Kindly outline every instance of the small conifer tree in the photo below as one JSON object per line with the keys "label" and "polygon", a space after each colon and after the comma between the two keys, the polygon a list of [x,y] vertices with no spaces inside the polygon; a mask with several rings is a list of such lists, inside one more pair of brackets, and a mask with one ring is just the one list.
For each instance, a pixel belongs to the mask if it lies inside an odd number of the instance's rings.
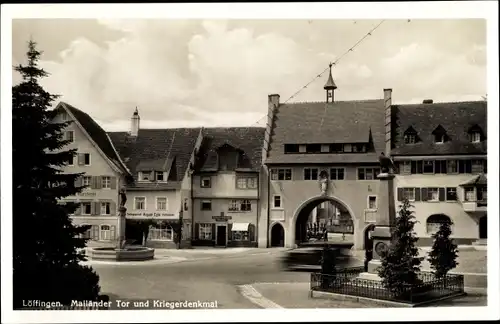
{"label": "small conifer tree", "polygon": [[418,256],[418,249],[416,245],[418,238],[414,232],[415,218],[411,209],[412,206],[407,198],[405,197],[398,213],[392,233],[391,244],[387,252],[382,255],[380,268],[378,269],[379,275],[382,279],[382,283],[385,288],[391,291],[394,295],[399,296],[405,292],[408,286],[420,283],[418,276],[421,262]]}
{"label": "small conifer tree", "polygon": [[440,224],[439,230],[435,233],[433,235],[434,242],[431,250],[428,255],[430,264],[436,278],[443,278],[450,270],[455,268],[458,264],[457,260],[458,254],[457,246],[450,237],[451,233],[451,225],[454,224],[450,221],[447,221]]}

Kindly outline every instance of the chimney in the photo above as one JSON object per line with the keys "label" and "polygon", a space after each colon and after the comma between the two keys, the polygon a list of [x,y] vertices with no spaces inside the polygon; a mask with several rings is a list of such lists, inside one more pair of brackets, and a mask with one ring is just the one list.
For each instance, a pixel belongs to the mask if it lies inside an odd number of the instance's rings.
{"label": "chimney", "polygon": [[391,131],[392,125],[391,127],[392,112],[391,108],[392,104],[392,89],[387,88],[389,89],[384,89],[384,98],[385,120],[385,155],[389,157],[391,153]]}
{"label": "chimney", "polygon": [[433,100],[431,99],[425,99],[424,101],[423,99],[423,104],[433,104]]}
{"label": "chimney", "polygon": [[131,126],[130,135],[137,138],[140,127],[140,118],[137,107],[136,108],[131,119]]}
{"label": "chimney", "polygon": [[266,128],[263,146],[262,157],[262,163],[264,163],[268,155],[269,146],[270,140],[270,135],[272,130],[274,117],[276,110],[280,104],[280,94],[269,94],[268,97],[268,110],[267,117]]}

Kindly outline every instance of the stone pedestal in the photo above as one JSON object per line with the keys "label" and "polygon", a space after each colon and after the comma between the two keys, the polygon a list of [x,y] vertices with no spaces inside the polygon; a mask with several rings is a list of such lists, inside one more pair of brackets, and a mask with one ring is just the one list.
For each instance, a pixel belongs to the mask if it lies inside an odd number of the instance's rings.
{"label": "stone pedestal", "polygon": [[126,215],[126,211],[127,211],[126,207],[119,207],[118,221],[117,226],[118,244],[118,248],[124,248],[125,243],[125,239]]}
{"label": "stone pedestal", "polygon": [[380,281],[381,279],[378,275],[378,269],[381,265],[381,254],[388,250],[391,242],[392,226],[394,225],[396,216],[393,185],[394,174],[383,173],[378,175],[380,182],[378,194],[378,208],[376,223],[375,227],[371,234],[373,241],[373,259],[368,264],[368,271],[360,275],[360,279]]}

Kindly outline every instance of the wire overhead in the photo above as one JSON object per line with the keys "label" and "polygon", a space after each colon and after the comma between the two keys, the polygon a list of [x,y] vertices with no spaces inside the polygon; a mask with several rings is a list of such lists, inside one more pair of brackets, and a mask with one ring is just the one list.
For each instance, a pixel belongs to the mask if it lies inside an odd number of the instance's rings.
{"label": "wire overhead", "polygon": [[[341,59],[349,53],[354,51],[354,49],[360,45],[365,39],[372,35],[372,33],[380,27],[386,20],[385,19],[380,21],[377,25],[370,30],[353,45],[336,59],[335,61],[329,63],[329,66],[322,71],[318,74],[301,88],[292,95],[286,100],[282,103],[286,103],[297,96],[298,94],[319,78],[321,78],[325,72],[329,71],[330,65],[335,66],[338,64]],[[261,121],[268,117],[266,116],[268,115],[264,116],[251,126],[258,125]],[[412,22],[408,18],[407,23]],[[357,21],[354,21],[355,25]]]}
{"label": "wire overhead", "polygon": [[[382,20],[373,28],[360,39],[351,47],[345,52],[337,58],[334,62],[330,62],[331,65],[334,66],[346,55],[351,52],[359,45],[369,36],[371,36],[374,31],[381,26],[384,21],[386,20]],[[286,100],[283,102],[286,103],[292,99],[302,91],[319,78],[326,72],[330,69],[330,66],[326,68],[305,85]]]}

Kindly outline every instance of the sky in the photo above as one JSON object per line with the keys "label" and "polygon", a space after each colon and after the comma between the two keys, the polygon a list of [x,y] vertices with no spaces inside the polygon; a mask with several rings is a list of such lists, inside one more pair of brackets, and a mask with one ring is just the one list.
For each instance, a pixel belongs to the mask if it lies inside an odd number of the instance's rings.
{"label": "sky", "polygon": [[[329,63],[339,59],[331,70],[337,86],[335,100],[357,100],[383,98],[383,88],[393,88],[393,103],[418,103],[425,99],[432,99],[436,102],[478,100],[487,94],[486,65],[486,19],[386,20],[351,51],[341,56],[378,24],[382,20],[235,20],[151,19],[14,19],[12,27],[12,45],[13,65],[25,63],[25,54],[30,36],[43,52],[40,64],[51,75],[41,82],[47,91],[61,95],[60,99],[88,113],[107,131],[129,131],[132,112],[138,107],[142,128],[234,126],[264,126],[269,94],[280,93],[282,103],[315,78],[312,83],[288,102],[321,101],[325,98],[323,87],[328,77],[327,72],[320,77],[314,78],[326,69]],[[20,77],[13,73],[14,85]]]}

